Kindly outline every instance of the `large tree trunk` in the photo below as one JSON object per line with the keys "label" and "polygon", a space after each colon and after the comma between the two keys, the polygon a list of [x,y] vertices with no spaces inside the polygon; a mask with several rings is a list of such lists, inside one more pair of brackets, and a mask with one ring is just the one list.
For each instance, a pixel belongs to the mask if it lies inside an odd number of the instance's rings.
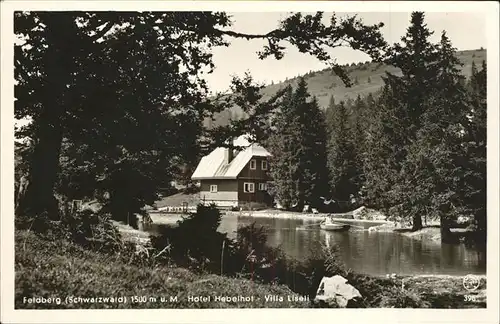
{"label": "large tree trunk", "polygon": [[415,215],[414,217],[413,215],[412,227],[412,231],[416,231],[422,229],[423,227],[422,221],[422,217],[419,215]]}
{"label": "large tree trunk", "polygon": [[116,192],[110,195],[110,202],[109,204],[111,216],[114,220],[125,223],[125,224],[129,225],[129,221],[128,208],[126,202],[119,193]]}
{"label": "large tree trunk", "polygon": [[27,175],[23,175],[20,179],[18,185],[16,185],[15,196],[15,206],[16,214],[18,214],[19,205],[20,201],[24,196],[26,192],[28,186],[29,180]]}
{"label": "large tree trunk", "polygon": [[67,88],[67,81],[71,76],[71,68],[74,63],[72,52],[74,45],[71,41],[73,33],[67,29],[72,28],[77,29],[72,17],[64,14],[46,13],[41,16],[45,26],[46,41],[49,45],[42,61],[46,75],[43,84],[43,88],[36,92],[41,106],[41,112],[33,121],[37,127],[34,136],[35,146],[30,163],[29,182],[26,193],[19,202],[19,213],[30,216],[38,216],[44,213],[51,219],[59,219],[59,213],[58,202],[54,195],[54,189],[58,175],[60,163],[60,156],[63,134],[63,118],[65,110],[69,103],[65,101],[64,95]]}
{"label": "large tree trunk", "polygon": [[441,241],[445,243],[456,243],[457,238],[452,236],[452,234],[450,230],[451,226],[451,222],[447,216],[451,210],[449,202],[440,206],[440,216],[439,214],[440,222],[440,227]]}
{"label": "large tree trunk", "polygon": [[37,139],[30,164],[29,179],[27,188],[24,196],[20,197],[19,202],[18,214],[22,214],[28,216],[38,216],[44,213],[51,219],[59,219],[59,214],[58,203],[54,195],[54,187],[57,179],[59,168],[59,161],[62,138],[62,129],[57,111],[60,109],[55,108],[50,111],[46,107],[44,114],[40,119],[36,121],[39,128],[36,134]]}
{"label": "large tree trunk", "polygon": [[137,218],[134,214],[138,211],[134,207],[134,198],[130,191],[129,174],[123,170],[117,170],[112,176],[112,189],[110,194],[109,209],[112,219],[122,222],[135,228],[138,228]]}
{"label": "large tree trunk", "polygon": [[442,214],[440,216],[440,225],[441,241],[444,243],[450,242],[452,241],[452,237],[450,229],[450,222],[446,216]]}

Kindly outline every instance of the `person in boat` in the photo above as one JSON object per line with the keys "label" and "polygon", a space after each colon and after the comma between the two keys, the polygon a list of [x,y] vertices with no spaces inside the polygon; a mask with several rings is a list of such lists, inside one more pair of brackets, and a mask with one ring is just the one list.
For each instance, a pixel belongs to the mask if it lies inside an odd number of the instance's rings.
{"label": "person in boat", "polygon": [[328,215],[324,217],[323,222],[322,220],[321,224],[326,224],[326,223],[330,224],[333,223],[332,220],[332,216],[333,215],[329,214]]}
{"label": "person in boat", "polygon": [[320,223],[321,224],[327,223],[330,218],[332,217],[331,214],[327,214]]}

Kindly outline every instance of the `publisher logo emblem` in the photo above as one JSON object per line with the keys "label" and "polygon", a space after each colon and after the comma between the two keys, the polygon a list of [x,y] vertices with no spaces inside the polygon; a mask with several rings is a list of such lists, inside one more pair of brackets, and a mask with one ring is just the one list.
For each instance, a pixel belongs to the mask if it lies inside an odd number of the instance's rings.
{"label": "publisher logo emblem", "polygon": [[463,286],[466,290],[470,291],[474,291],[479,288],[481,282],[480,281],[480,276],[470,275],[471,274],[467,275],[463,278]]}

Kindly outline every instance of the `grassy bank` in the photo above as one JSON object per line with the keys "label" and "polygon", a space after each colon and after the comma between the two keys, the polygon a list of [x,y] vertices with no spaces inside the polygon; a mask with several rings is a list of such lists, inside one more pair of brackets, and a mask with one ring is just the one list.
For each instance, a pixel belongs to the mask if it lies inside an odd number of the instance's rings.
{"label": "grassy bank", "polygon": [[[134,259],[119,253],[114,255],[90,251],[67,241],[49,241],[27,231],[16,231],[15,284],[15,305],[16,309],[37,308],[41,309],[54,308],[229,308],[244,307],[248,308],[307,307],[310,303],[289,301],[287,296],[299,297],[285,286],[259,284],[247,279],[228,278],[210,274],[198,274],[185,269],[165,266],[152,266],[137,264]],[[69,296],[82,297],[127,297],[127,303],[98,302],[80,303],[64,303],[64,299]],[[41,304],[24,302],[24,297],[61,298],[62,302]],[[238,301],[238,302],[214,300],[216,296],[229,297],[255,297],[253,302]],[[190,301],[188,297],[198,296],[212,296],[210,303]],[[265,300],[264,295],[279,295],[285,297],[283,302]],[[148,301],[133,303],[131,296],[145,296]],[[170,297],[177,298],[177,301],[169,302]]]}
{"label": "grassy bank", "polygon": [[[128,254],[109,254],[88,250],[64,240],[48,240],[27,231],[16,231],[16,284],[15,304],[17,309],[36,308],[42,309],[51,308],[290,308],[315,307],[308,301],[289,301],[288,297],[300,297],[284,285],[274,285],[258,283],[248,279],[229,278],[211,274],[201,274],[177,267],[142,264]],[[480,289],[470,293],[463,286],[462,277],[437,275],[433,276],[416,276],[390,279],[365,276],[350,273],[343,275],[363,294],[363,307],[375,307],[454,308],[479,308],[486,307],[486,277],[482,276]],[[65,303],[64,299],[69,296],[88,298],[93,297],[127,297],[127,303],[97,302]],[[61,298],[61,304],[53,303],[45,304],[27,303],[24,297]],[[231,301],[215,300],[215,296],[230,297],[253,297],[253,301]],[[211,296],[210,302],[196,302],[188,297]],[[284,301],[266,301],[265,295],[282,296]],[[139,300],[133,303],[132,296],[145,297],[146,301]]]}

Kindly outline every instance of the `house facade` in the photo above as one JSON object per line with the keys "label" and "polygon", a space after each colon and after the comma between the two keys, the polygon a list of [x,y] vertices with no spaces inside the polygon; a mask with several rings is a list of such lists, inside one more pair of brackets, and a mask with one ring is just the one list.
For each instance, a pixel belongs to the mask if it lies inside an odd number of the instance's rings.
{"label": "house facade", "polygon": [[241,136],[234,141],[233,145],[241,147],[241,150],[233,150],[226,148],[217,148],[208,155],[202,158],[191,178],[193,180],[200,182],[200,198],[202,203],[209,204],[213,203],[220,207],[230,208],[235,207],[253,206],[256,207],[270,204],[270,197],[268,193],[269,169],[269,163],[268,159],[270,155],[268,151],[258,144],[250,144],[245,136]]}

